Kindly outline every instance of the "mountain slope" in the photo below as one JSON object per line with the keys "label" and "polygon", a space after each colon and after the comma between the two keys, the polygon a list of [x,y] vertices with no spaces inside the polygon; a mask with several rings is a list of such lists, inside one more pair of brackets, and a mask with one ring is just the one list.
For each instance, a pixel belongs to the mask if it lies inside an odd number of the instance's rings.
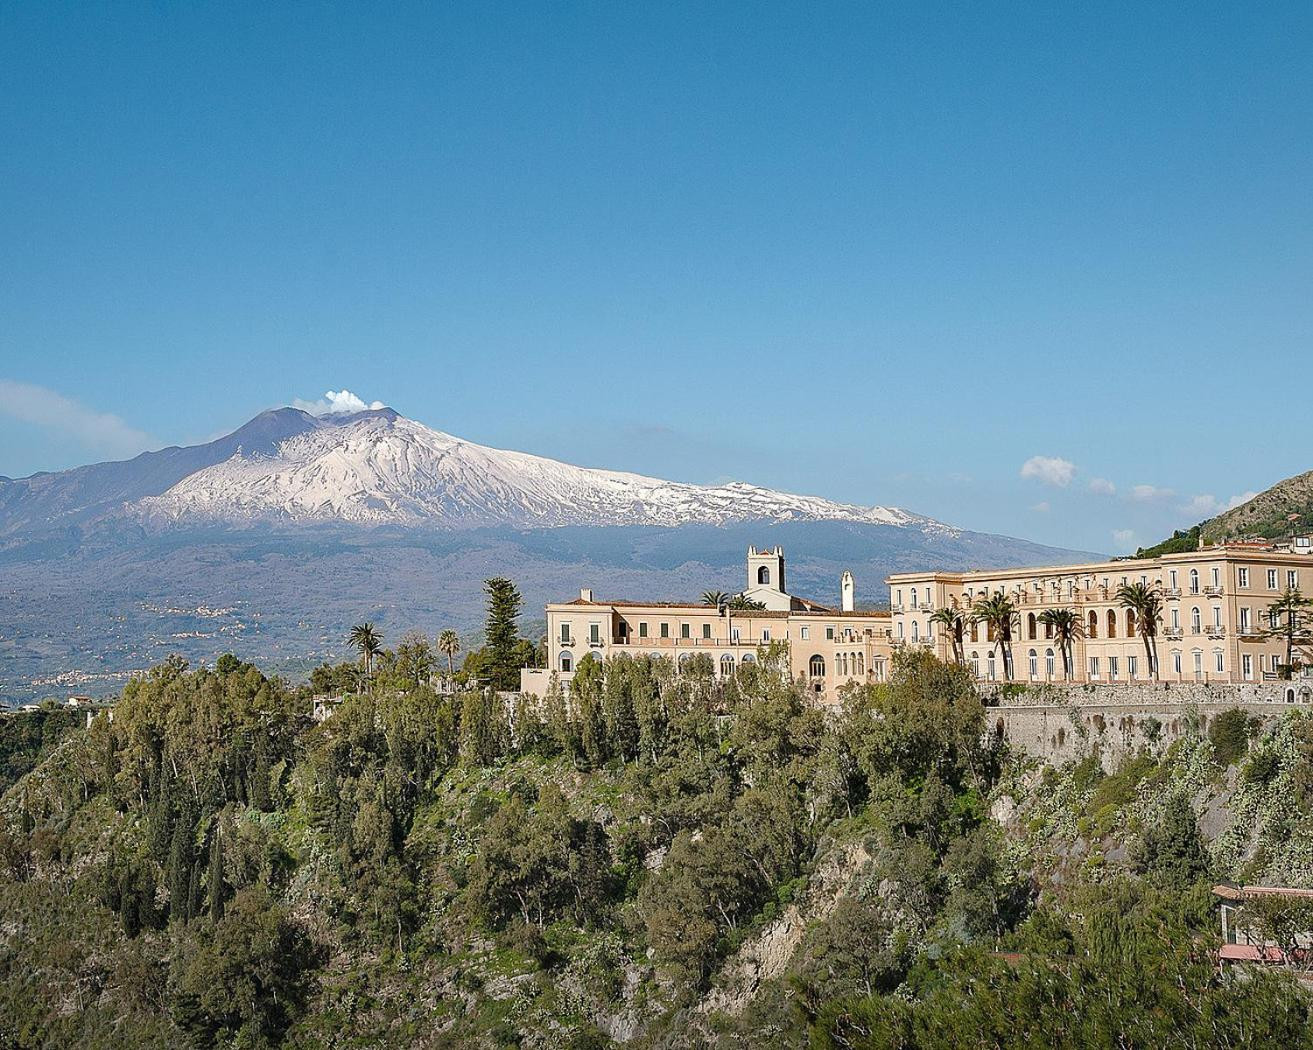
{"label": "mountain slope", "polygon": [[1296,527],[1305,532],[1313,523],[1313,470],[1283,480],[1245,502],[1203,523],[1202,532],[1204,541],[1209,543],[1240,535],[1255,535],[1267,538],[1289,537],[1291,529],[1290,514],[1299,514],[1299,522]]}
{"label": "mountain slope", "polygon": [[248,455],[273,455],[282,442],[322,426],[320,419],[291,407],[263,412],[233,433],[199,446],[172,447],[144,453],[130,460],[92,464],[56,473],[41,473],[20,479],[0,478],[0,537],[30,530],[49,530],[80,524],[135,500],[161,494],[186,477],[240,453]]}
{"label": "mountain slope", "polygon": [[647,525],[724,524],[737,521],[829,520],[940,529],[948,527],[895,508],[850,506],[815,497],[787,494],[743,483],[709,486],[670,482],[631,473],[585,468],[525,453],[495,449],[463,440],[382,410],[303,432],[283,441],[274,453],[243,451],[179,481],[164,494],[140,500],[137,510],[147,522],[233,525],[343,522],[361,526],[389,525],[451,529],[498,526],[555,527],[570,525]]}

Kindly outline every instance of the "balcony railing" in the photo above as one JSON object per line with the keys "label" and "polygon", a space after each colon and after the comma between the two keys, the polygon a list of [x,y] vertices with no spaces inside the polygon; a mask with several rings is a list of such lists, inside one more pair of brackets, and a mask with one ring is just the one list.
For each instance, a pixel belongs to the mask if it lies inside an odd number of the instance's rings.
{"label": "balcony railing", "polygon": [[1220,638],[1225,637],[1226,631],[1225,626],[1219,625],[1210,625],[1207,629],[1207,635],[1211,638]]}
{"label": "balcony railing", "polygon": [[1203,588],[1203,593],[1207,596],[1222,596],[1224,593],[1224,588],[1221,586],[1208,585]]}
{"label": "balcony railing", "polygon": [[1177,641],[1182,640],[1184,632],[1181,628],[1177,627],[1178,628],[1167,628],[1165,632],[1165,638],[1170,641]]}

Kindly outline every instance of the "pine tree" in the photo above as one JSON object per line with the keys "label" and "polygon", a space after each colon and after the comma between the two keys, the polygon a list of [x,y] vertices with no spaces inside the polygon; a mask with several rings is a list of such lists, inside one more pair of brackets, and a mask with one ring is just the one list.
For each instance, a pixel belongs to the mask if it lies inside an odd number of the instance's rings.
{"label": "pine tree", "polygon": [[485,592],[487,596],[486,641],[489,657],[487,666],[492,686],[499,690],[515,690],[519,688],[520,666],[517,645],[519,640],[518,618],[522,605],[522,598],[517,588],[509,579],[498,577],[485,580]]}

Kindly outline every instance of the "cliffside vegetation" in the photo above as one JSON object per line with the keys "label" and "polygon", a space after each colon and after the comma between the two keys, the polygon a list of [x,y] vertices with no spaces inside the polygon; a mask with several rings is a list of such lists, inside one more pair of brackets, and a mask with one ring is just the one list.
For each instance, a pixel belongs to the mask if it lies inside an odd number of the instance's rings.
{"label": "cliffside vegetation", "polygon": [[987,732],[983,706],[965,674],[922,653],[898,657],[890,684],[852,690],[841,713],[827,718],[783,675],[780,651],[764,650],[725,684],[702,656],[677,669],[662,659],[583,660],[567,694],[556,688],[541,707],[479,691],[439,696],[393,652],[381,654],[367,691],[350,695],[322,725],[310,721],[310,689],[296,689],[233,657],[197,671],[174,659],[129,684],[111,718],[69,732],[0,799],[0,1030],[12,1046],[144,1046],[903,1047],[1136,1045],[1309,1046],[1309,999],[1285,973],[1219,973],[1209,879],[1224,876],[1312,882],[1313,722],[1295,713],[1264,729],[1248,721],[1199,726],[1165,754],[1139,754],[1108,774],[1095,758],[1056,769],[1005,752]]}

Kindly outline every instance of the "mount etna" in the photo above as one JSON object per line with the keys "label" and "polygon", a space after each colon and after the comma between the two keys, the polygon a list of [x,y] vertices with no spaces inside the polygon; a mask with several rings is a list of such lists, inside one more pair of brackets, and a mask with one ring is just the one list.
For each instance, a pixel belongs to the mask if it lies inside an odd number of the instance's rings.
{"label": "mount etna", "polygon": [[1088,555],[956,527],[894,507],[849,505],[740,483],[706,486],[583,467],[464,441],[384,409],[324,416],[282,407],[261,414],[231,434],[206,444],[144,453],[136,458],[17,479],[0,478],[0,698],[10,703],[45,695],[113,692],[130,673],[175,652],[195,662],[232,650],[293,673],[345,652],[343,637],[350,623],[372,618],[392,641],[404,630],[454,627],[472,637],[480,621],[483,579],[509,575],[525,594],[525,631],[533,631],[543,603],[591,585],[599,596],[687,600],[709,589],[739,590],[743,550],[749,543],[785,546],[794,590],[823,602],[835,601],[838,576],[845,567],[855,573],[862,603],[877,606],[885,599],[883,577],[894,570],[1072,562]]}

